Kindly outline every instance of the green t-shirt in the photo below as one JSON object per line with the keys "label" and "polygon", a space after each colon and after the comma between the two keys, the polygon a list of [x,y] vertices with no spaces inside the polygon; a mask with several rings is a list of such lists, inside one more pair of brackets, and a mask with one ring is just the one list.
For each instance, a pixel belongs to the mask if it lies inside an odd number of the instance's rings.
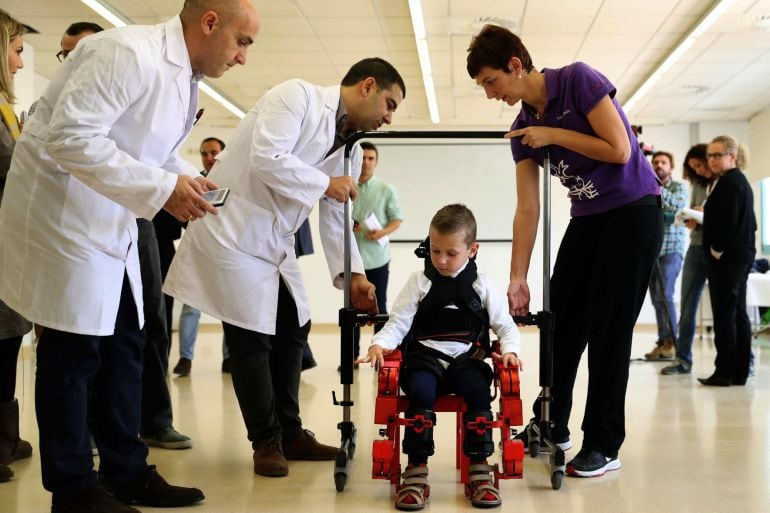
{"label": "green t-shirt", "polygon": [[[371,212],[384,228],[392,220],[402,220],[402,214],[399,203],[398,193],[395,187],[373,176],[364,184],[358,184],[358,195],[353,204],[352,219],[362,225]],[[383,266],[390,261],[390,244],[381,245],[376,241],[365,238],[366,229],[356,234],[356,240],[365,269],[375,269]]]}

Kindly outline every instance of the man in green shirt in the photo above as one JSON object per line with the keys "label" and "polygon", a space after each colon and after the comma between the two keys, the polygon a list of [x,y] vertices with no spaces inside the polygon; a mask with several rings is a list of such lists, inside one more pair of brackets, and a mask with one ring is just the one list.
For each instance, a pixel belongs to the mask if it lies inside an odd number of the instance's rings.
{"label": "man in green shirt", "polygon": [[[363,152],[363,162],[358,184],[358,195],[353,203],[354,230],[357,244],[362,258],[367,278],[376,288],[377,301],[380,313],[387,313],[387,289],[391,256],[388,236],[400,227],[403,218],[399,203],[398,191],[394,186],[374,176],[374,172],[378,162],[378,149],[374,144],[364,141],[361,145]],[[355,356],[359,355],[360,349],[359,344],[360,332],[357,328],[355,340]],[[374,332],[378,331],[382,325],[375,325]]]}

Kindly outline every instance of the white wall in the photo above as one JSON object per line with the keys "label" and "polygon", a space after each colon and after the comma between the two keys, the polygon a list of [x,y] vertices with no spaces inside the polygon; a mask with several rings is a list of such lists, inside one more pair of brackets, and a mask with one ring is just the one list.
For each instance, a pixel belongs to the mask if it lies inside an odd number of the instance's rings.
{"label": "white wall", "polygon": [[766,177],[770,177],[770,108],[759,113],[752,118],[749,123],[749,136],[748,141],[750,162],[749,167],[751,171],[750,176],[750,181],[754,182]]}

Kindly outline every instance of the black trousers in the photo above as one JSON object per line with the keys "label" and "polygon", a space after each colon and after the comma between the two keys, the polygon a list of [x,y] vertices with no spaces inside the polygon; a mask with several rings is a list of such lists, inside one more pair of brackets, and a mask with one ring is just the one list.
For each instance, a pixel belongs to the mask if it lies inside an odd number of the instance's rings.
{"label": "black trousers", "polygon": [[[582,429],[584,433],[583,448],[598,450],[607,457],[615,457],[625,437],[625,402],[633,329],[644,300],[652,268],[661,248],[663,221],[661,209],[653,205],[623,207],[595,215],[573,218],[569,224],[559,249],[551,282],[551,308],[555,313],[553,377],[551,419],[556,423],[552,435],[557,443],[569,437],[568,424],[572,407],[573,392],[578,366],[584,350],[588,347],[588,390]],[[540,417],[540,406],[537,400],[534,407],[536,419]]]}
{"label": "black trousers", "polygon": [[17,369],[18,357],[23,337],[19,336],[5,339],[0,339],[0,404],[8,403],[14,400],[15,394]]}
{"label": "black trousers", "polygon": [[751,348],[751,327],[746,308],[746,291],[748,275],[753,262],[737,262],[718,260],[708,255],[707,274],[714,321],[714,341],[717,352],[714,375],[731,379],[744,380],[748,377]]}
{"label": "black trousers", "polygon": [[231,369],[233,385],[245,423],[248,437],[255,449],[264,440],[277,437],[289,442],[301,434],[302,424],[299,414],[299,388],[302,354],[307,343],[310,326],[309,322],[303,326],[299,326],[295,302],[282,279],[279,286],[276,335],[269,335],[245,329],[223,322],[226,343],[230,353]]}
{"label": "black trousers", "polygon": [[142,363],[145,339],[139,328],[135,304],[128,280],[125,276],[113,335],[103,337],[70,333],[45,328],[38,343],[35,399],[40,438],[40,451],[43,486],[54,494],[55,500],[65,500],[94,485],[96,481],[90,444],[87,417],[89,406],[87,387],[93,381],[93,396],[90,403],[90,411],[93,422],[93,434],[100,453],[99,475],[112,487],[120,486],[139,475],[146,467],[147,447],[138,437],[139,429]]}
{"label": "black trousers", "polygon": [[144,331],[146,338],[143,359],[141,420],[140,430],[141,434],[151,436],[171,427],[173,423],[171,399],[166,379],[168,366],[169,345],[169,336],[166,330],[166,319],[165,302],[161,291],[162,283],[158,245],[153,222],[137,218],[138,232],[138,249],[143,290],[143,311],[145,319]]}
{"label": "black trousers", "polygon": [[[387,289],[389,277],[389,262],[378,268],[365,270],[366,277],[375,287],[375,292],[378,305],[378,310],[380,314],[387,314]],[[360,327],[356,326],[354,333],[354,355],[360,355]],[[376,324],[373,328],[375,334],[382,328],[383,324]]]}

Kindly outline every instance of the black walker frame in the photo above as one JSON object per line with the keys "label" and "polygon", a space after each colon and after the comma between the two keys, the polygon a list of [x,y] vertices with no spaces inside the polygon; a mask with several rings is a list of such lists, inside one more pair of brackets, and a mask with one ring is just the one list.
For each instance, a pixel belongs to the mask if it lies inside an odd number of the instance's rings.
{"label": "black walker frame", "polygon": [[[551,483],[554,490],[561,487],[565,469],[565,454],[550,437],[553,423],[550,419],[551,388],[553,381],[553,332],[555,320],[554,313],[550,311],[550,251],[551,221],[550,156],[546,149],[544,158],[543,191],[543,310],[537,313],[513,318],[518,324],[538,325],[540,332],[540,364],[539,383],[541,387],[541,422],[532,421],[526,426],[531,457],[539,455],[540,445],[548,446],[550,450]],[[341,438],[341,444],[335,460],[334,479],[336,490],[342,492],[347,484],[349,472],[349,461],[354,457],[356,446],[356,429],[351,417],[351,409],[354,405],[351,394],[351,387],[354,377],[354,331],[357,326],[388,321],[388,314],[373,315],[357,313],[353,307],[350,295],[351,273],[351,201],[347,200],[344,206],[344,306],[339,311],[339,324],[341,332],[340,357],[340,383],[343,387],[343,399],[338,401],[336,393],[332,391],[333,404],[343,408],[343,420],[337,424]],[[502,139],[506,131],[396,131],[390,132],[359,132],[350,137],[346,142],[344,150],[344,176],[352,176],[350,153],[354,144],[362,139]]]}

